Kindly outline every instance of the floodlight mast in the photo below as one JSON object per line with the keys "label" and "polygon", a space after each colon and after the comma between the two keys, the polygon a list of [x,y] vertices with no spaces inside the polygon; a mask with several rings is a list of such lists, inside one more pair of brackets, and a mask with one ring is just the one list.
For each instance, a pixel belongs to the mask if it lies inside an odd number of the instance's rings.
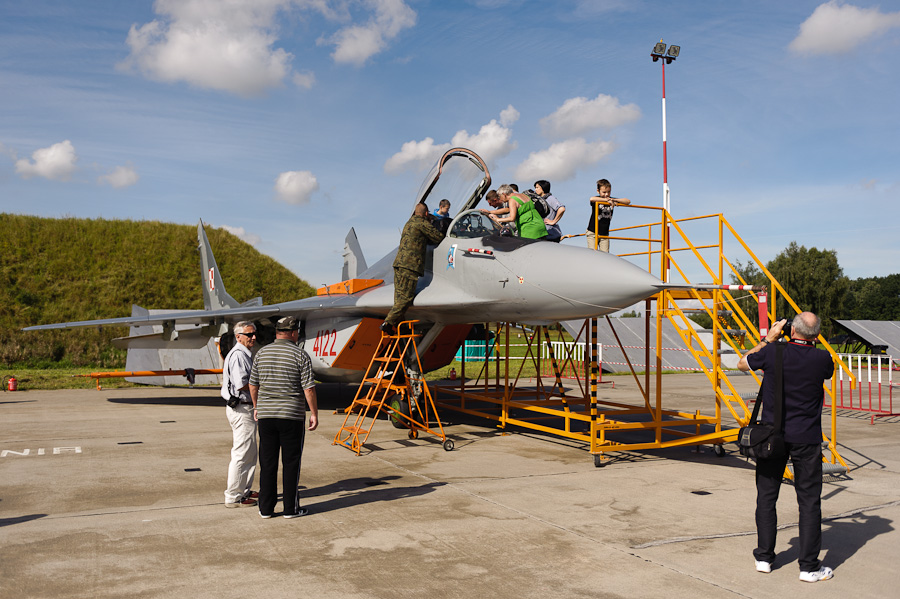
{"label": "floodlight mast", "polygon": [[670,192],[667,180],[667,150],[666,127],[666,104],[665,81],[665,65],[670,64],[680,55],[680,46],[672,45],[666,51],[666,45],[661,39],[654,47],[651,53],[651,57],[654,62],[660,61],[662,68],[662,130],[663,152],[663,206],[666,211],[670,212]]}

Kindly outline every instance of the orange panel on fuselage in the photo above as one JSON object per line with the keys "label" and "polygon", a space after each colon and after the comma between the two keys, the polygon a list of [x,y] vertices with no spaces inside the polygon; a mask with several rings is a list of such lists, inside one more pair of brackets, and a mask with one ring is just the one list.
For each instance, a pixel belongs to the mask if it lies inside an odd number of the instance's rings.
{"label": "orange panel on fuselage", "polygon": [[380,326],[383,320],[374,318],[363,318],[351,337],[344,346],[332,364],[333,368],[365,371],[369,365],[382,336]]}
{"label": "orange panel on fuselage", "polygon": [[328,295],[351,295],[366,289],[368,289],[379,285],[385,282],[381,279],[351,279],[338,283],[318,288],[317,296]]}

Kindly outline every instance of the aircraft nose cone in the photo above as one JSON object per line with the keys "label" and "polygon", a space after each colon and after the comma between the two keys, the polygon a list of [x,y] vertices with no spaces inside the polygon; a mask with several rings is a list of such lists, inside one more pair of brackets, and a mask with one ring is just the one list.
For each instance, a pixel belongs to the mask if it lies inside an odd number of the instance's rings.
{"label": "aircraft nose cone", "polygon": [[621,309],[655,294],[658,290],[656,286],[660,281],[648,272],[619,257],[603,252],[588,251],[588,257],[578,261],[582,266],[583,272],[582,284],[575,289],[576,296],[586,301],[590,298],[601,299],[604,305],[614,310]]}
{"label": "aircraft nose cone", "polygon": [[528,268],[533,271],[532,281],[540,281],[540,287],[554,298],[559,310],[568,313],[557,315],[562,318],[579,318],[607,314],[625,308],[658,292],[659,279],[628,261],[611,254],[572,246],[559,246],[552,264],[535,263]]}

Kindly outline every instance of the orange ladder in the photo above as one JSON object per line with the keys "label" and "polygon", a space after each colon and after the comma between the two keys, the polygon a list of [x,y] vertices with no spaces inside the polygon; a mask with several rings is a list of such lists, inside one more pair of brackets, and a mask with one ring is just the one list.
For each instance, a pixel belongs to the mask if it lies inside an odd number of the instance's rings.
{"label": "orange ladder", "polygon": [[[341,445],[359,455],[382,409],[388,413],[395,427],[409,429],[408,435],[410,439],[417,439],[419,429],[440,437],[444,450],[451,451],[454,447],[454,441],[446,437],[439,419],[431,394],[424,377],[410,373],[404,363],[404,356],[415,356],[418,374],[422,371],[413,324],[418,321],[403,321],[398,327],[396,334],[392,335],[383,334],[355,396],[352,402],[345,411],[347,415],[332,444]],[[421,394],[416,394],[413,387],[421,385]],[[432,430],[432,422],[437,423],[438,431]],[[354,421],[350,423],[351,416],[355,416]]]}

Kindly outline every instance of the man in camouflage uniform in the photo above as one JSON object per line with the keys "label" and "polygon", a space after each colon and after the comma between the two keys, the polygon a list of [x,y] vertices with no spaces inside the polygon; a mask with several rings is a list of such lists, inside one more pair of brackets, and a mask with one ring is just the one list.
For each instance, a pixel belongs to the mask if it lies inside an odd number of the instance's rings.
{"label": "man in camouflage uniform", "polygon": [[418,278],[424,275],[427,242],[438,243],[443,239],[444,235],[430,223],[426,217],[428,210],[426,204],[420,203],[415,206],[414,213],[404,227],[401,238],[397,255],[393,264],[394,274],[394,304],[380,329],[390,335],[395,334],[397,325],[402,321],[406,311],[412,304],[415,296]]}

